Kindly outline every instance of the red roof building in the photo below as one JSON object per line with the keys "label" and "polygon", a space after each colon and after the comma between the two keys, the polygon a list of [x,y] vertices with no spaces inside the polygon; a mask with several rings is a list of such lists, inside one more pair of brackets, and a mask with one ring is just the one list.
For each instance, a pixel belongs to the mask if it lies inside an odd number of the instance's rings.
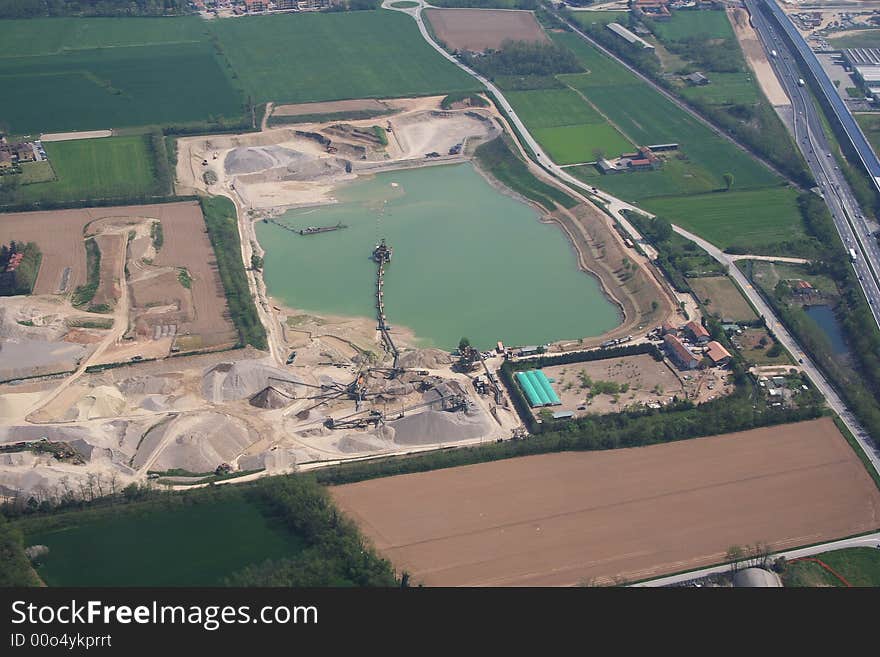
{"label": "red roof building", "polygon": [[691,321],[685,327],[692,339],[699,344],[704,344],[710,340],[710,334],[699,322]]}
{"label": "red roof building", "polygon": [[695,355],[689,351],[677,336],[667,334],[664,338],[664,343],[666,351],[670,358],[679,368],[689,370],[694,369],[698,366],[699,362]]}
{"label": "red roof building", "polygon": [[723,365],[729,362],[732,356],[723,345],[716,341],[711,341],[707,343],[706,348],[705,355],[712,361],[714,365]]}

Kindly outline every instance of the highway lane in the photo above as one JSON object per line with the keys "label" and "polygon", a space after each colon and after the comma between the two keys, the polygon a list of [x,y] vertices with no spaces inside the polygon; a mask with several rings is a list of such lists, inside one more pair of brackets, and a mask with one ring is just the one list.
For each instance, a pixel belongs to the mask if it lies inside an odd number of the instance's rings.
{"label": "highway lane", "polygon": [[[744,0],[752,18],[752,23],[768,54],[768,58],[774,71],[792,102],[794,137],[822,192],[838,231],[847,249],[855,249],[857,256],[853,265],[875,320],[880,326],[880,247],[846,179],[833,156],[833,148],[827,139],[819,113],[808,86],[798,84],[804,75],[788,41],[760,8],[758,0]],[[775,49],[777,56],[770,55]]]}

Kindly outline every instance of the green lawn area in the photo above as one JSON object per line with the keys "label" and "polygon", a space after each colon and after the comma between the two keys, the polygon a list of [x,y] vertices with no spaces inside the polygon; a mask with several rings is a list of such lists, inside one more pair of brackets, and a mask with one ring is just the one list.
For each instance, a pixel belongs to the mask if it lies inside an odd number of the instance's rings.
{"label": "green lawn area", "polygon": [[854,115],[858,123],[875,152],[880,153],[880,113],[860,113]]}
{"label": "green lawn area", "polygon": [[[170,19],[38,19],[24,21],[0,21],[0,83],[16,92],[0,94],[0,116],[11,132],[26,133],[113,128],[205,121],[210,117],[236,118],[242,116],[244,97],[235,87],[232,75],[223,68],[208,38],[202,21],[185,17]],[[36,97],[40,102],[22,102]]]}
{"label": "green lawn area", "polygon": [[652,27],[661,38],[668,40],[678,40],[697,35],[705,35],[711,38],[734,38],[734,33],[724,10],[674,10],[670,20],[664,22],[654,21]]}
{"label": "green lawn area", "polygon": [[673,153],[664,155],[664,163],[660,169],[619,175],[603,175],[592,165],[568,169],[569,173],[622,199],[633,202],[652,197],[702,193],[719,188],[723,184],[717,176],[689,160],[680,160]]}
{"label": "green lawn area", "polygon": [[302,549],[303,542],[283,526],[265,517],[257,506],[241,494],[224,496],[221,501],[208,501],[165,509],[158,507],[138,513],[102,514],[94,519],[80,519],[77,513],[69,513],[69,521],[55,529],[27,535],[27,544],[46,544],[50,550],[36,570],[49,586],[216,586],[222,584],[224,578],[248,565],[270,559],[293,556]]}
{"label": "green lawn area", "polygon": [[207,24],[219,40],[219,44],[248,93],[257,101],[304,102],[373,97],[393,97],[476,90],[480,88],[476,81],[435,52],[422,38],[413,19],[398,12],[383,10],[331,13],[290,14],[215,20]]}
{"label": "green lawn area", "polygon": [[[651,174],[656,180],[649,183],[649,190],[644,190],[639,182],[626,181],[623,185],[636,185],[630,198],[643,198],[655,194],[706,192],[723,187],[722,175],[727,171],[733,174],[739,189],[762,187],[778,184],[779,180],[772,172],[735,146],[717,136],[707,127],[630,73],[624,68],[572,34],[553,33],[554,41],[571,49],[590,72],[586,74],[560,75],[559,80],[580,91],[628,137],[641,145],[665,143],[679,143],[688,163],[687,167],[669,167],[662,171]],[[610,186],[607,191],[615,193]]]}
{"label": "green lawn area", "polygon": [[759,94],[751,71],[747,72],[727,73],[710,72],[706,74],[711,83],[704,86],[685,86],[681,88],[682,95],[690,99],[701,99],[713,104],[755,104],[759,99]]}
{"label": "green lawn area", "polygon": [[14,19],[0,21],[0,58],[60,54],[72,51],[138,45],[165,45],[175,43],[205,41],[206,24],[200,17],[187,17],[157,18],[39,18],[18,20]]}
{"label": "green lawn area", "polygon": [[574,90],[566,88],[528,91],[505,92],[505,96],[509,101],[518,115],[530,128],[549,128],[589,123],[604,123],[605,119],[594,109]]}
{"label": "green lawn area", "polygon": [[[801,239],[806,235],[797,202],[798,191],[785,187],[774,187],[759,190],[720,192],[692,196],[656,198],[645,201],[643,205],[646,209],[703,237],[722,249],[734,246],[742,247],[755,254],[765,254],[769,246],[779,242]],[[633,177],[639,174],[629,174]]]}
{"label": "green lawn area", "polygon": [[48,161],[43,161],[39,162],[28,162],[21,165],[22,171],[20,179],[20,184],[29,184],[45,182],[54,180],[55,175],[51,165]]}
{"label": "green lawn area", "polygon": [[607,24],[613,22],[618,22],[625,25],[627,22],[628,12],[616,11],[572,11],[571,14],[574,18],[576,22],[585,27],[589,26],[593,23]]}
{"label": "green lawn area", "polygon": [[566,126],[551,128],[535,129],[531,132],[557,164],[572,164],[595,161],[597,149],[607,156],[617,156],[632,149],[632,145],[610,125],[603,123]]}
{"label": "green lawn area", "polygon": [[[846,580],[854,587],[880,587],[880,550],[869,547],[857,547],[822,553],[812,557],[822,561]],[[810,562],[789,563],[783,575],[784,586],[793,587],[843,586],[841,581],[818,564]]]}
{"label": "green lawn area", "polygon": [[841,37],[828,39],[829,43],[836,48],[861,48],[859,47],[875,48],[880,47],[880,30],[874,29],[866,29]]}
{"label": "green lawn area", "polygon": [[153,161],[147,142],[147,138],[143,136],[130,136],[45,143],[44,147],[57,177],[55,181],[20,186],[14,203],[26,203],[40,201],[59,202],[92,199],[118,198],[122,199],[166,193],[167,190],[155,190]]}

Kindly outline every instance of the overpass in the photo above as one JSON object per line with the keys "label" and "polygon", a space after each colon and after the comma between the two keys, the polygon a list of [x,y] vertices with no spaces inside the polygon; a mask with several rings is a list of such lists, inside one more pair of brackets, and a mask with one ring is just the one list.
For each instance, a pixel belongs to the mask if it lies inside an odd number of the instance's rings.
{"label": "overpass", "polygon": [[856,121],[825,72],[813,51],[775,0],[758,0],[764,9],[775,21],[792,46],[796,55],[806,67],[828,105],[831,107],[833,114],[873,181],[876,188],[880,192],[880,161]]}

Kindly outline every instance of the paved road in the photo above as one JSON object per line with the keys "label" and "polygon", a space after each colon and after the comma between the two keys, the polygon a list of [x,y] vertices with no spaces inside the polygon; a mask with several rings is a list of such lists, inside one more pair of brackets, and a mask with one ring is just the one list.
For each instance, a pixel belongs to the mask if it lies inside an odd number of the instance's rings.
{"label": "paved road", "polygon": [[500,108],[506,113],[511,123],[516,127],[522,140],[535,155],[538,165],[562,181],[601,200],[634,242],[638,243],[649,258],[655,259],[657,255],[656,250],[644,240],[635,227],[630,224],[622,213],[625,210],[637,211],[650,216],[654,216],[626,202],[596,188],[571,175],[562,167],[556,164],[543,150],[516,113],[499,88],[481,74],[467,66],[436,43],[425,25],[422,15],[423,9],[431,7],[422,0],[413,0],[419,3],[416,7],[400,9],[390,5],[397,0],[384,0],[382,7],[408,14],[414,18],[423,37],[439,54],[476,79],[494,95]]}
{"label": "paved road", "polygon": [[868,434],[848,409],[816,365],[802,349],[760,294],[736,266],[733,258],[702,238],[678,226],[673,225],[674,231],[699,245],[714,258],[728,268],[730,276],[734,278],[753,305],[764,318],[768,327],[774,334],[778,340],[801,364],[802,369],[809,377],[818,390],[824,395],[830,408],[838,414],[852,433],[869,459],[875,471],[880,475],[880,455]]}
{"label": "paved road", "polygon": [[[758,0],[746,0],[756,32],[770,55],[768,59],[792,103],[793,132],[797,144],[815,177],[833,217],[834,222],[846,248],[855,250],[857,256],[853,265],[875,319],[880,326],[880,279],[876,276],[880,268],[880,249],[851,189],[833,156],[833,148],[826,137],[821,118],[809,88],[798,83],[804,75],[787,41],[759,7]],[[777,57],[771,56],[774,49]]]}
{"label": "paved road", "polygon": [[553,11],[554,15],[568,25],[575,34],[595,48],[624,67],[631,73],[636,76],[680,109],[702,124],[719,137],[733,144],[757,160],[761,162],[768,168],[791,184],[797,186],[797,184],[760,155],[722,130],[706,119],[680,99],[665,89],[650,78],[582,31],[577,24],[569,21],[563,16]]}
{"label": "paved road", "polygon": [[[810,547],[797,549],[773,554],[773,559],[783,556],[788,560],[805,557],[833,550],[857,547],[880,547],[880,532],[869,535],[826,543]],[[677,575],[656,579],[632,585],[636,587],[660,587],[678,584],[711,575],[730,571],[730,566],[726,564]]]}

